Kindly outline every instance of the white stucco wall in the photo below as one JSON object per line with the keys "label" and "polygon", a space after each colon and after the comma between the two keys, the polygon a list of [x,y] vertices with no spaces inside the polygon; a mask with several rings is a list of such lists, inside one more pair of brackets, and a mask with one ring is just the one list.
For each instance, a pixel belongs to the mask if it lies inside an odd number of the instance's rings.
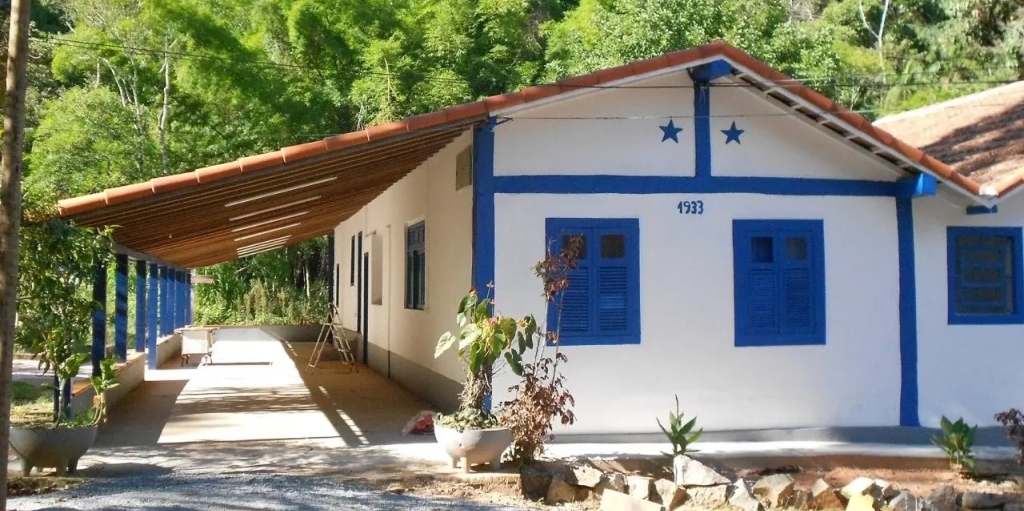
{"label": "white stucco wall", "polygon": [[[652,175],[693,176],[695,171],[692,82],[684,70],[667,75],[631,83],[625,88],[606,89],[591,91],[574,98],[510,114],[512,120],[496,128],[494,175]],[[678,143],[670,140],[662,142],[663,132],[659,127],[667,124],[672,115],[675,127],[684,129],[678,135]]]}
{"label": "white stucco wall", "polygon": [[[371,251],[373,234],[380,237],[378,244],[381,259],[381,304],[372,304],[375,290],[370,290],[368,342],[386,351],[371,350],[371,357],[387,357],[385,351],[454,380],[461,380],[462,372],[453,352],[435,362],[434,347],[439,336],[454,327],[458,303],[470,287],[472,260],[472,186],[455,190],[455,156],[471,144],[472,136],[468,131],[375,199],[361,211],[338,226],[335,231],[338,242],[338,260],[344,273],[342,279],[342,307],[345,326],[352,329],[356,327],[357,286],[349,286],[350,237],[362,230],[364,252]],[[405,309],[405,227],[422,220],[426,226],[426,306],[424,310]],[[386,373],[387,360],[371,360],[372,366]],[[392,359],[393,366],[399,361]]]}
{"label": "white stucco wall", "polygon": [[[716,176],[750,176],[895,181],[901,176],[869,155],[833,138],[789,109],[782,109],[767,101],[760,92],[748,87],[732,86],[712,87],[711,104],[712,165]],[[733,122],[745,132],[740,136],[740,143],[732,142],[725,145],[726,135],[721,132],[730,128]]]}
{"label": "white stucco wall", "polygon": [[[553,195],[498,195],[496,199],[496,295],[499,311],[516,316],[531,312],[543,319],[545,308],[538,280],[530,268],[545,253],[544,222],[547,217],[640,218],[641,345],[565,347],[569,362],[563,366],[576,402],[577,423],[568,432],[657,432],[655,418],[665,416],[677,393],[684,412],[698,415],[700,424],[708,430],[827,426],[898,425],[900,380],[897,242],[894,199],[890,198],[818,197],[783,197],[759,195],[707,194],[702,196],[642,195],[554,196]],[[732,219],[824,219],[827,339],[825,346],[734,347]],[[675,206],[680,200],[699,198],[705,202],[704,216],[681,216]],[[509,382],[507,378],[495,387],[503,391]]]}
{"label": "white stucco wall", "polygon": [[961,417],[972,424],[995,425],[993,415],[1008,408],[1024,406],[1024,361],[1024,325],[948,325],[947,226],[1021,227],[1024,223],[1024,200],[1017,196],[1001,203],[996,214],[967,215],[964,208],[933,198],[916,200],[914,205],[915,244],[918,309],[918,359],[920,418],[922,425],[936,427],[942,415],[952,418]]}

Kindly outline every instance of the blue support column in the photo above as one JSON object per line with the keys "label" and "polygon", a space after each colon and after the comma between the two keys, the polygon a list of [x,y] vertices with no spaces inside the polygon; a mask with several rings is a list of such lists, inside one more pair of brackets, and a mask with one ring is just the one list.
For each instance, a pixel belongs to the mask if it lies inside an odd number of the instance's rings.
{"label": "blue support column", "polygon": [[184,285],[184,272],[180,271],[175,271],[174,276],[175,274],[175,309],[174,313],[175,323],[175,329],[180,328],[184,326],[184,301],[183,297]]}
{"label": "blue support column", "polygon": [[186,324],[190,326],[193,322],[193,290],[191,278],[191,272],[186,273],[186,287],[185,316]]}
{"label": "blue support column", "polygon": [[159,272],[159,265],[152,263],[149,268],[149,282],[147,299],[148,303],[147,312],[147,332],[146,336],[147,366],[150,369],[156,369],[158,364],[157,352],[158,324]]}
{"label": "blue support column", "polygon": [[93,369],[93,376],[98,376],[102,370],[100,364],[105,356],[106,332],[107,267],[106,263],[100,263],[95,266],[94,272],[93,291],[94,310],[92,321],[92,345],[91,354]]}
{"label": "blue support column", "polygon": [[115,259],[115,307],[114,330],[114,353],[120,362],[127,362],[127,356],[128,290],[128,258],[126,254],[116,254]]}
{"label": "blue support column", "polygon": [[170,288],[168,279],[169,273],[169,268],[165,266],[160,266],[159,270],[160,286],[159,309],[159,332],[160,336],[164,336],[168,334],[169,330],[169,292]]}
{"label": "blue support column", "polygon": [[136,260],[135,308],[135,352],[140,353],[145,352],[147,329],[147,302],[146,285],[147,265],[146,261]]}

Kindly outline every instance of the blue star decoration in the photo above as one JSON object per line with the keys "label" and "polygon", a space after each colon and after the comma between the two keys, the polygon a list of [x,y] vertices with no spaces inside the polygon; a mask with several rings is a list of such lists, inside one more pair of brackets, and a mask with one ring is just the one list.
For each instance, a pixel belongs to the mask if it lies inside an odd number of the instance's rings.
{"label": "blue star decoration", "polygon": [[740,136],[746,131],[737,128],[735,121],[733,121],[730,128],[726,130],[721,130],[722,133],[726,135],[726,145],[734,140],[738,144],[740,144]]}
{"label": "blue star decoration", "polygon": [[678,135],[679,131],[680,133],[684,129],[675,127],[674,122],[671,118],[668,124],[660,127],[663,132],[662,142],[672,139],[675,143],[679,144]]}

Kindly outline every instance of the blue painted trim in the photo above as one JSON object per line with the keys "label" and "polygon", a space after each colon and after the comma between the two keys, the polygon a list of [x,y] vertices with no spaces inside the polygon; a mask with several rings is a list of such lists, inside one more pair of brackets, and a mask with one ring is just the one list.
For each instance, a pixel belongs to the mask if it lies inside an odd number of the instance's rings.
{"label": "blue painted trim", "polygon": [[161,337],[167,335],[170,330],[169,322],[169,289],[170,289],[168,277],[169,267],[161,265],[159,268],[159,320],[159,334]]}
{"label": "blue painted trim", "polygon": [[[734,346],[741,347],[811,345],[826,345],[826,294],[824,240],[824,222],[820,220],[753,220],[733,219],[734,287]],[[804,329],[784,326],[785,312],[781,306],[786,302],[782,280],[784,272],[790,268],[808,269],[810,280],[810,328]],[[748,327],[749,301],[755,294],[751,288],[753,284],[748,277],[755,269],[772,273],[775,285],[775,305],[776,331],[751,331]],[[807,262],[792,262],[786,256],[785,240],[791,237],[801,237],[807,240]],[[753,237],[767,237],[772,239],[772,258],[770,262],[753,263],[752,242]]]}
{"label": "blue painted trim", "polygon": [[992,214],[998,213],[998,206],[994,205],[990,207],[979,205],[973,205],[966,208],[966,215]]}
{"label": "blue painted trim", "polygon": [[[1024,287],[1024,262],[1021,257],[1024,252],[1022,245],[1022,229],[1018,227],[967,227],[949,226],[947,230],[947,280],[948,284],[947,299],[948,323],[969,325],[982,324],[1024,324],[1024,297],[1021,292]],[[1014,312],[1010,314],[956,314],[955,303],[957,278],[956,269],[956,238],[963,235],[974,235],[1005,236],[1011,238],[1013,252],[1010,257],[1012,264],[1011,271]]]}
{"label": "blue painted trim", "polygon": [[126,362],[127,358],[128,288],[128,258],[126,254],[115,254],[115,300],[114,323],[114,355],[122,362]]}
{"label": "blue painted trim", "polygon": [[[560,344],[564,346],[640,344],[641,338],[640,249],[640,237],[639,218],[547,218],[545,222],[545,249],[550,243],[555,250],[561,250],[562,234],[586,232],[588,237],[585,249],[587,256],[580,264],[587,267],[589,287],[587,291],[590,325],[587,332],[575,333],[560,332]],[[599,288],[598,272],[600,267],[626,267],[626,329],[616,332],[603,332],[597,321],[600,313],[598,300]],[[625,236],[625,262],[620,264],[608,264],[600,258],[600,235],[619,232]],[[547,324],[558,326],[557,303],[550,303],[547,312]],[[570,278],[569,287],[573,285]]]}
{"label": "blue painted trim", "polygon": [[147,262],[140,260],[136,260],[135,263],[136,276],[135,281],[135,317],[134,340],[134,348],[137,353],[141,353],[145,351],[147,330]]}
{"label": "blue painted trim", "polygon": [[487,122],[474,130],[473,153],[473,205],[474,206],[472,284],[482,295],[488,284],[494,282],[495,262],[495,206],[494,197],[497,180],[494,175],[494,155],[495,139],[494,128],[497,122],[494,117],[490,117]]}
{"label": "blue painted trim", "polygon": [[95,265],[94,270],[92,298],[94,302],[94,308],[92,320],[92,338],[91,355],[93,370],[93,376],[98,376],[101,372],[100,362],[105,358],[106,332],[106,311],[107,289],[107,263],[100,263]]}
{"label": "blue painted trim", "polygon": [[694,81],[709,82],[719,78],[731,75],[733,71],[733,67],[726,61],[720,59],[696,66],[690,70],[690,76]]}
{"label": "blue painted trim", "polygon": [[147,367],[150,369],[157,369],[158,362],[157,351],[157,344],[159,324],[158,318],[160,285],[159,275],[160,267],[156,262],[149,265],[147,304],[147,322],[146,347]]}
{"label": "blue painted trim", "polygon": [[[697,179],[690,177],[666,176],[631,176],[609,175],[576,176],[566,175],[536,175],[532,176],[498,176],[485,186],[495,193],[580,194],[659,194],[682,193],[742,193],[803,196],[873,196],[896,197],[899,185],[894,182],[855,180],[754,177],[716,177],[709,179]],[[491,215],[493,220],[493,197],[489,203]]]}
{"label": "blue painted trim", "polygon": [[693,92],[694,96],[694,118],[695,156],[695,177],[699,179],[711,177],[711,145],[710,106],[710,87],[706,81],[695,81]]}
{"label": "blue painted trim", "polygon": [[917,174],[919,175],[903,178],[898,181],[899,190],[897,191],[899,197],[906,197],[910,198],[928,196],[935,196],[937,193],[937,181],[935,177],[927,174]]}
{"label": "blue painted trim", "polygon": [[175,316],[177,320],[177,327],[180,328],[184,327],[186,323],[185,319],[186,313],[186,296],[185,271],[178,271],[176,274],[177,293],[176,294],[176,305],[177,307]]}
{"label": "blue painted trim", "polygon": [[896,198],[897,233],[898,238],[899,288],[899,322],[901,382],[900,393],[900,426],[919,427],[918,360],[917,306],[916,291],[916,263],[914,233],[913,208],[911,198],[907,197]]}

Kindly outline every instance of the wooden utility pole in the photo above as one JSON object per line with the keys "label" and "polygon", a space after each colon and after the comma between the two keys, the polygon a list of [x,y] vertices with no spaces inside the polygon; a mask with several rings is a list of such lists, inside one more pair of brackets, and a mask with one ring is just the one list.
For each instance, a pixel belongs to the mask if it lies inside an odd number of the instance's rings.
{"label": "wooden utility pole", "polygon": [[13,349],[15,332],[19,255],[19,236],[22,200],[21,193],[25,114],[25,97],[27,86],[27,68],[30,4],[30,0],[12,0],[11,6],[6,85],[6,94],[4,104],[2,159],[0,163],[0,442],[2,454],[0,463],[0,511],[6,511],[6,494],[8,463]]}

